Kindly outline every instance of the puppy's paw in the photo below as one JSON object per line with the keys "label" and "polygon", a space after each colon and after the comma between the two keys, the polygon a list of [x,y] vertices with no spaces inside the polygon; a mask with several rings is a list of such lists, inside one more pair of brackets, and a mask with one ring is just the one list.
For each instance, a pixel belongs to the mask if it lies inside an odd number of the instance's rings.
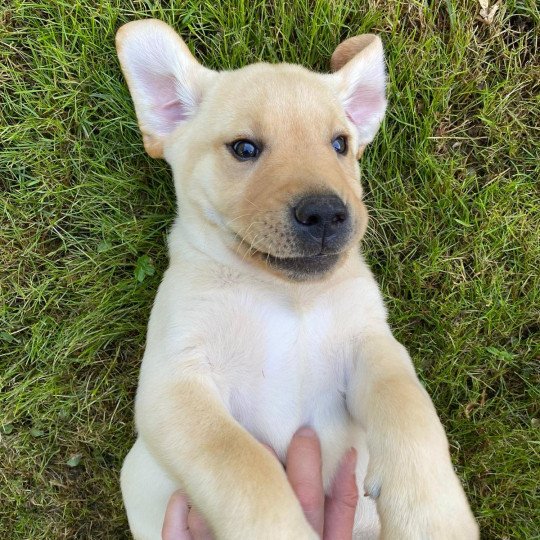
{"label": "puppy's paw", "polygon": [[307,523],[305,526],[288,528],[275,527],[267,528],[263,531],[254,531],[246,535],[240,536],[243,538],[254,538],[268,540],[321,540],[318,535]]}
{"label": "puppy's paw", "polygon": [[266,516],[270,519],[259,520],[256,524],[253,519],[248,523],[243,523],[239,530],[243,532],[238,536],[238,528],[231,536],[228,534],[223,534],[218,537],[227,540],[231,540],[239,538],[245,538],[263,540],[320,540],[319,536],[309,524],[303,514],[299,516],[291,515],[284,516],[283,514],[276,519],[275,516]]}
{"label": "puppy's paw", "polygon": [[448,459],[435,460],[431,459],[404,459],[406,452],[401,451],[386,459],[372,459],[370,463],[364,486],[366,495],[376,499],[377,507],[381,521],[381,539],[386,540],[477,540],[479,536],[479,529],[470,509],[462,487]]}

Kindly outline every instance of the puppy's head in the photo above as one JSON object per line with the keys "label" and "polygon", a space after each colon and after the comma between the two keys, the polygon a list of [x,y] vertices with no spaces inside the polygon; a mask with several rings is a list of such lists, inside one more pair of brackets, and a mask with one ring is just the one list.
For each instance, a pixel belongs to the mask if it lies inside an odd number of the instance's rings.
{"label": "puppy's head", "polygon": [[130,22],[119,30],[116,40],[119,58],[132,95],[146,150],[152,157],[165,157],[173,169],[181,211],[200,226],[210,228],[240,257],[290,280],[321,278],[329,274],[355,245],[366,229],[367,215],[362,199],[357,160],[378,129],[386,106],[383,50],[380,39],[373,35],[358,36],[341,43],[332,56],[333,74],[317,74],[295,65],[254,64],[236,71],[216,72],[205,68],[196,61],[180,37],[166,24],[153,20]]}

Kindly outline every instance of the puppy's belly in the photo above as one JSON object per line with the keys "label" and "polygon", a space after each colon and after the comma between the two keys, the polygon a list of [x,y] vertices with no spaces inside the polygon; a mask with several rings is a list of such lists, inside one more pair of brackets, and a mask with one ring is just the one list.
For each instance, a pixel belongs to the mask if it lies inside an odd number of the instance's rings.
{"label": "puppy's belly", "polygon": [[320,436],[323,455],[323,471],[326,477],[331,476],[338,461],[356,438],[345,403],[345,391],[353,355],[352,340],[344,339],[343,334],[336,330],[336,322],[331,309],[324,303],[314,306],[300,315],[286,306],[270,301],[262,305],[245,294],[242,303],[215,325],[214,332],[220,339],[207,340],[215,348],[209,352],[209,357],[214,359],[214,374],[217,385],[222,388],[230,414],[258,440],[272,447],[283,462],[292,436],[302,426],[312,426]]}
{"label": "puppy's belly", "polygon": [[[344,395],[333,377],[321,377],[311,380],[308,373],[305,382],[311,382],[310,391],[303,385],[294,384],[294,370],[287,372],[282,371],[283,377],[276,380],[265,380],[265,384],[242,385],[233,390],[230,400],[230,412],[255,438],[273,448],[282,462],[284,462],[289,444],[294,434],[299,427],[306,425],[313,427],[319,436],[322,454],[322,469],[325,491],[329,493],[336,470],[342,457],[350,447],[355,447],[357,451],[356,481],[360,493],[362,494],[369,461],[369,455],[364,431],[352,422],[346,407]],[[356,513],[354,539],[371,540],[379,538],[379,520],[374,500],[360,495]]]}
{"label": "puppy's belly", "polygon": [[361,434],[358,429],[353,427],[346,409],[343,396],[337,391],[307,396],[288,394],[292,389],[283,386],[274,388],[267,386],[259,389],[256,393],[236,391],[232,393],[230,403],[232,416],[257,439],[273,448],[282,462],[284,462],[289,444],[295,432],[302,426],[314,427],[320,438],[323,461],[323,477],[327,488],[340,460],[350,446],[358,447]]}

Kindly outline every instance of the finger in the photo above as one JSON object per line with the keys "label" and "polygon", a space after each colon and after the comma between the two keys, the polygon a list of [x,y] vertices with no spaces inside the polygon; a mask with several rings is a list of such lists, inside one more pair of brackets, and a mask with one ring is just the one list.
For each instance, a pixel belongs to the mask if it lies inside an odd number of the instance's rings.
{"label": "finger", "polygon": [[332,540],[350,540],[352,536],[354,521],[358,499],[358,491],[355,474],[357,454],[355,449],[350,449],[345,455],[340,464],[332,488],[331,493],[326,499],[324,523],[324,534],[322,538]]}
{"label": "finger", "polygon": [[189,509],[186,497],[180,491],[176,491],[170,498],[166,509],[162,531],[162,540],[194,540],[188,528],[188,515]]}
{"label": "finger", "polygon": [[191,508],[188,515],[188,526],[192,536],[194,540],[213,540],[213,535],[211,531],[203,517],[195,508]]}
{"label": "finger", "polygon": [[324,492],[322,482],[322,471],[320,443],[315,432],[310,428],[301,428],[293,437],[287,452],[286,468],[289,481],[302,507],[307,520],[320,536],[323,531],[324,509]]}

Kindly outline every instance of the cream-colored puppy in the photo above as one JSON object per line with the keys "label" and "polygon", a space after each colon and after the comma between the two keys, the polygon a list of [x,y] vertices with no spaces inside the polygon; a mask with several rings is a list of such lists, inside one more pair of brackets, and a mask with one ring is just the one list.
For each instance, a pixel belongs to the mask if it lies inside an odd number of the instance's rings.
{"label": "cream-colored puppy", "polygon": [[314,426],[321,439],[325,485],[329,487],[339,460],[351,445],[359,449],[358,484],[368,494],[359,502],[355,538],[462,540],[478,538],[478,529],[450,460],[446,436],[428,395],[418,381],[406,349],[393,338],[377,284],[357,248],[367,222],[357,159],[378,130],[386,106],[384,61],[381,40],[370,34],[342,42],[332,57],[333,74],[317,74],[295,65],[254,64],[236,71],[214,72],[198,64],[176,32],[160,21],[146,20],[126,24],[117,33],[118,55],[132,95],[146,150],[152,157],[165,157],[173,171],[179,212],[169,237],[170,265],[161,283],[150,319],[135,408],[138,438],[122,466],[122,490],[132,533],[137,540],[158,540],[169,495],[181,487],[207,520],[218,539],[316,539],[280,465],[258,441],[271,445],[282,459],[294,432],[302,425]]}

